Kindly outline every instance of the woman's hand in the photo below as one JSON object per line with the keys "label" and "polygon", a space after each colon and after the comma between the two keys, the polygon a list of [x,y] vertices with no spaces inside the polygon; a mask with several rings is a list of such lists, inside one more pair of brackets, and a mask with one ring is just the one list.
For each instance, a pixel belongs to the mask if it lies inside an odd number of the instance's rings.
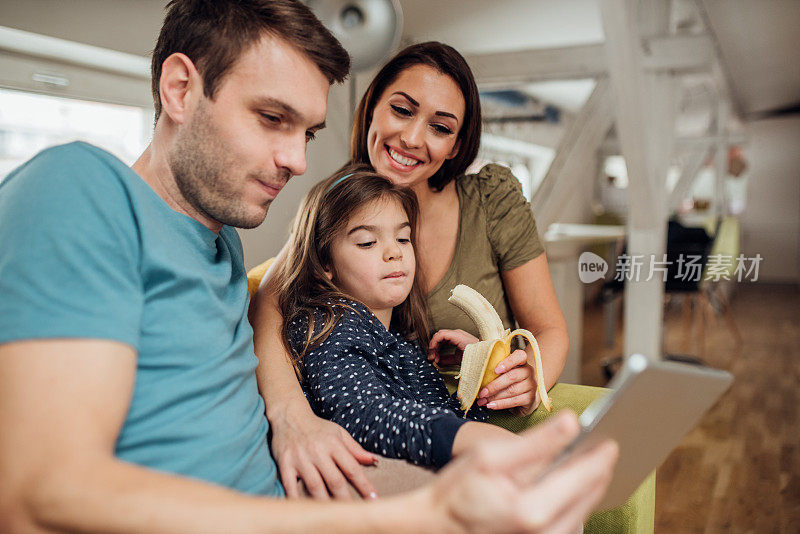
{"label": "woman's hand", "polygon": [[[435,333],[429,344],[428,355],[428,360],[433,362],[436,365],[449,365],[459,363],[463,354],[464,349],[468,345],[480,341],[476,337],[462,330],[452,330],[442,329]],[[439,348],[442,343],[446,343],[455,346],[456,350],[453,354],[444,357],[439,353]]]}
{"label": "woman's hand", "polygon": [[310,408],[292,367],[289,363],[291,359],[281,341],[283,319],[278,303],[277,293],[269,286],[269,281],[288,254],[288,242],[263,278],[257,294],[251,301],[249,318],[253,328],[255,353],[259,360],[256,373],[259,389],[264,401],[272,435],[270,447],[277,464],[287,497],[301,497],[298,480],[302,480],[307,490],[316,499],[350,499],[349,483],[366,499],[375,496],[375,489],[366,476],[360,464],[373,465],[378,457],[366,451],[339,425],[317,417]]}
{"label": "woman's hand", "polygon": [[351,499],[348,485],[352,485],[364,498],[373,499],[377,497],[374,487],[367,478],[361,465],[375,465],[378,457],[364,450],[339,424],[319,418],[307,409],[301,413],[295,410],[281,418],[274,418],[272,422],[273,434],[271,442],[271,451],[278,465],[281,481],[289,498],[301,497],[299,483],[301,479],[312,498],[324,500],[331,498],[346,500]]}
{"label": "woman's hand", "polygon": [[493,410],[512,409],[512,413],[519,416],[526,416],[533,412],[540,403],[534,369],[528,362],[528,355],[524,350],[518,349],[502,360],[494,370],[499,376],[480,391],[478,397],[477,404]]}

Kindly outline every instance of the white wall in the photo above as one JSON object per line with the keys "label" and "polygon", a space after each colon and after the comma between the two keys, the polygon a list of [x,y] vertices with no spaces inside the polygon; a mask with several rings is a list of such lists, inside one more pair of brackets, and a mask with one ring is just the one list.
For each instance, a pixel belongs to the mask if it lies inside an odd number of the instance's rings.
{"label": "white wall", "polygon": [[800,114],[791,117],[763,120],[746,123],[746,131],[749,141],[744,151],[749,164],[748,175],[747,207],[741,217],[742,241],[742,253],[747,257],[752,257],[759,253],[764,258],[760,264],[759,281],[788,282],[800,283]]}

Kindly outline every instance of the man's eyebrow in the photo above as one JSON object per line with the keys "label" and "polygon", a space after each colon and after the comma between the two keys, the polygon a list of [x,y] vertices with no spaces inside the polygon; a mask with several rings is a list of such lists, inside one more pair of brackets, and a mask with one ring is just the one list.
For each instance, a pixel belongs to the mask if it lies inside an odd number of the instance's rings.
{"label": "man's eyebrow", "polygon": [[[413,105],[419,107],[419,103],[409,95],[401,90],[396,92],[392,94],[400,95],[404,97]],[[437,111],[434,115],[448,117],[455,119],[458,123],[457,117],[454,114],[444,111]]]}
{"label": "man's eyebrow", "polygon": [[[280,100],[270,97],[261,97],[256,100],[256,105],[259,107],[265,107],[276,108],[283,113],[291,117],[295,122],[303,122],[303,115],[290,105]],[[324,121],[310,127],[309,130],[315,131],[320,130],[326,127],[326,122]]]}

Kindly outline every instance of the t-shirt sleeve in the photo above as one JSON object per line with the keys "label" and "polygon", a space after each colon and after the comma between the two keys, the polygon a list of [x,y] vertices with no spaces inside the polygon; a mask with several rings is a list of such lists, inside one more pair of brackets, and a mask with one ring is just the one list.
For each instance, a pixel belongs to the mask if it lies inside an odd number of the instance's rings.
{"label": "t-shirt sleeve", "polygon": [[[466,421],[444,407],[436,407],[392,394],[390,378],[375,365],[373,356],[356,337],[369,336],[369,329],[358,329],[359,320],[339,324],[321,345],[305,356],[304,388],[316,414],[343,426],[366,450],[389,457],[403,459],[422,465],[441,467],[451,459],[453,441],[458,430]],[[345,318],[352,318],[355,312],[347,312]]]}
{"label": "t-shirt sleeve", "polygon": [[143,300],[139,264],[140,252],[136,222],[125,188],[117,171],[81,145],[72,144],[46,150],[8,176],[0,186],[0,320],[0,343],[16,340],[50,338],[91,338],[116,340],[138,348]]}
{"label": "t-shirt sleeve", "polygon": [[520,266],[543,253],[544,248],[539,238],[535,221],[530,204],[523,195],[521,185],[508,168],[494,164],[488,164],[471,178],[477,181],[481,199],[486,212],[488,236],[501,271],[507,271]]}

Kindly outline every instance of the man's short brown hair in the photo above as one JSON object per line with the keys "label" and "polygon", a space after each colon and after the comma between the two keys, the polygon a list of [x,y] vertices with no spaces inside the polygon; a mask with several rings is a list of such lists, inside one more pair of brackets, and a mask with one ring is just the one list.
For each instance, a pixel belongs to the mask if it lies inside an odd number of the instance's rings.
{"label": "man's short brown hair", "polygon": [[280,38],[299,49],[315,63],[331,84],[340,83],[347,77],[350,66],[349,54],[307,7],[296,0],[171,0],[166,7],[167,12],[152,57],[151,72],[156,121],[160,115],[161,107],[159,85],[163,62],[173,53],[183,53],[192,60],[202,77],[206,96],[213,99],[215,92],[226,73],[248,47],[254,44],[266,34]]}

